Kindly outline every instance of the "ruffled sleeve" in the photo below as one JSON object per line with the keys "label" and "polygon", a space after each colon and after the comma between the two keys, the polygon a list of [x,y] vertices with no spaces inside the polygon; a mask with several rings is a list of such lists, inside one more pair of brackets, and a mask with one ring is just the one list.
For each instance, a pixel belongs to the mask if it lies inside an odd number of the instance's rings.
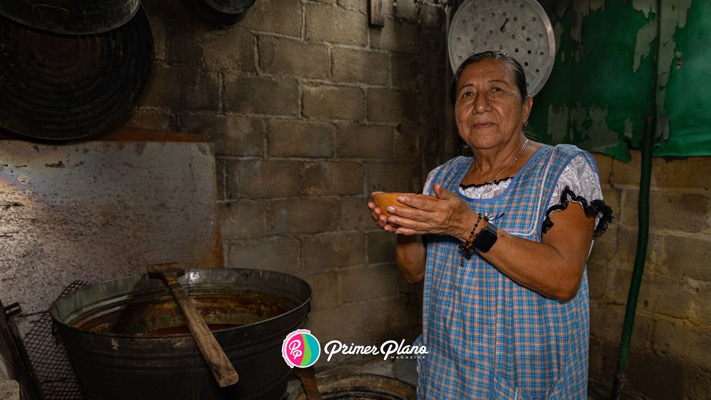
{"label": "ruffled sleeve", "polygon": [[583,155],[576,155],[566,167],[557,182],[555,190],[548,205],[545,218],[542,225],[542,232],[545,233],[554,225],[549,216],[554,212],[566,209],[571,201],[581,205],[587,216],[596,218],[594,238],[601,236],[606,230],[608,225],[612,220],[612,209],[604,203],[598,175],[594,168],[588,162]]}

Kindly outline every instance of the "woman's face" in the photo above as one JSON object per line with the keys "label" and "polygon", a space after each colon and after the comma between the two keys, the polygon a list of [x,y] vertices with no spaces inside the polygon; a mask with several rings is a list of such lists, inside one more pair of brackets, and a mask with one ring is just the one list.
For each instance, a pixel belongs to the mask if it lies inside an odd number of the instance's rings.
{"label": "woman's face", "polygon": [[508,69],[504,63],[492,58],[488,58],[466,66],[462,72],[456,88],[455,118],[460,136],[472,149],[488,149],[497,148],[501,149],[520,133],[523,125],[528,118],[532,105],[532,100],[529,96],[523,103],[512,72]]}

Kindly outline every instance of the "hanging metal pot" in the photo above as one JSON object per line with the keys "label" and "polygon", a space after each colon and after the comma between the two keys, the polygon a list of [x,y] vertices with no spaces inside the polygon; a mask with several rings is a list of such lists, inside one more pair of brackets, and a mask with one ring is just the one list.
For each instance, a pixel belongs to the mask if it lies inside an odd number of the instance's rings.
{"label": "hanging metal pot", "polygon": [[52,33],[67,34],[89,34],[106,32],[117,28],[125,24],[133,17],[140,7],[140,0],[11,0],[0,2],[0,15],[13,21],[28,27]]}
{"label": "hanging metal pot", "polygon": [[107,32],[89,35],[60,35],[32,29],[5,18],[0,18],[0,90],[3,100],[0,104],[0,127],[12,133],[31,138],[51,140],[63,140],[80,138],[117,129],[129,118],[149,79],[153,58],[153,40],[147,15],[141,6],[131,20],[118,28]]}
{"label": "hanging metal pot", "polygon": [[253,6],[256,0],[184,0],[186,7],[193,12],[200,18],[205,21],[212,24],[222,26],[231,26],[235,25],[247,17]]}

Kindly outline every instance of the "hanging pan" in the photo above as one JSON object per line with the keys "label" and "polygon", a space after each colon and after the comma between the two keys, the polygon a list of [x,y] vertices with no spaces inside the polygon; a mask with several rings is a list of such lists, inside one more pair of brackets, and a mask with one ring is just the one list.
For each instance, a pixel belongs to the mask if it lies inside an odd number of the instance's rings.
{"label": "hanging pan", "polygon": [[28,27],[52,33],[69,34],[89,34],[106,32],[118,28],[130,20],[140,7],[140,0],[9,0],[0,2],[0,15]]}
{"label": "hanging pan", "polygon": [[204,21],[214,25],[227,27],[235,25],[247,17],[253,6],[256,0],[184,0],[186,7],[198,17]]}
{"label": "hanging pan", "polygon": [[471,55],[486,51],[501,51],[514,58],[522,65],[526,74],[528,93],[532,96],[539,92],[549,77],[554,63],[555,53],[555,39],[550,20],[541,5],[534,0],[466,0],[457,10],[453,18],[448,36],[449,57],[452,70],[456,71],[460,64]]}
{"label": "hanging pan", "polygon": [[104,33],[87,35],[57,35],[29,28],[5,18],[0,18],[0,94],[3,100],[0,104],[0,127],[12,133],[31,138],[51,140],[63,140],[80,138],[117,129],[127,121],[140,97],[149,78],[153,59],[153,40],[147,16],[142,6],[132,19],[118,28]]}

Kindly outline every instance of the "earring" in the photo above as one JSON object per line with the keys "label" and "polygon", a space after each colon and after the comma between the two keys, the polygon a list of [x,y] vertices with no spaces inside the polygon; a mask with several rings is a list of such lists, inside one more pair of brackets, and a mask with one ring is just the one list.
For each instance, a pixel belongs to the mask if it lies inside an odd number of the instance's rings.
{"label": "earring", "polygon": [[523,123],[523,127],[527,127],[528,125],[528,121],[526,121]]}

